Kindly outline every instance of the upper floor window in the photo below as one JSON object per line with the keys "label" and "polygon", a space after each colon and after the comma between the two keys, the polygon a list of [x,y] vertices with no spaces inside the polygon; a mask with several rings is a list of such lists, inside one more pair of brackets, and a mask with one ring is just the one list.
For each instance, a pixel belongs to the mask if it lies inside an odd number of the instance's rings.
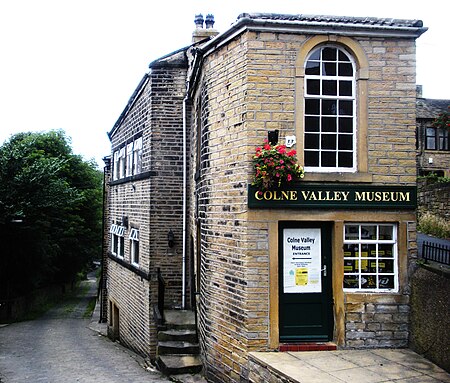
{"label": "upper floor window", "polygon": [[449,139],[449,128],[426,127],[426,150],[441,150],[446,151],[450,150]]}
{"label": "upper floor window", "polygon": [[142,172],[142,163],[143,141],[142,136],[117,149],[113,154],[113,180],[118,180],[122,178],[127,177],[138,174]]}
{"label": "upper floor window", "polygon": [[304,111],[304,163],[306,171],[337,172],[353,172],[357,170],[356,155],[356,106],[355,65],[352,57],[340,47],[332,46],[322,46],[312,51],[308,57],[305,64]]}

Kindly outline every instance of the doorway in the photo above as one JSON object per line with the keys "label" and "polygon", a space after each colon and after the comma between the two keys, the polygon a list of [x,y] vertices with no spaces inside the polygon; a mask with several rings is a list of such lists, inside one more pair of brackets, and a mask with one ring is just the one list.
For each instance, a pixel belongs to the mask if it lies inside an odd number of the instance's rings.
{"label": "doorway", "polygon": [[284,221],[279,223],[278,232],[279,254],[279,334],[281,343],[309,341],[324,342],[331,340],[333,335],[333,327],[332,270],[331,255],[332,241],[332,223],[320,222],[302,222]]}

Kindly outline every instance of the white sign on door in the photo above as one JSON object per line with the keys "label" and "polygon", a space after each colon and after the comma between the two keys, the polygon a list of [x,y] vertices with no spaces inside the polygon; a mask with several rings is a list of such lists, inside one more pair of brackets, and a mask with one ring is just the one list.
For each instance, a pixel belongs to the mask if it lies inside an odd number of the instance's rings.
{"label": "white sign on door", "polygon": [[321,230],[318,228],[286,228],[283,230],[284,268],[284,293],[322,293],[321,278]]}

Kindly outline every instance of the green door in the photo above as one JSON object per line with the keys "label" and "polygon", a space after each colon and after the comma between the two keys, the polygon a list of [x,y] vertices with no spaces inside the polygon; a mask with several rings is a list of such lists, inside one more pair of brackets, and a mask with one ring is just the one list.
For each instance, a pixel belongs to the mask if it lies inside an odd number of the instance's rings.
{"label": "green door", "polygon": [[332,339],[333,329],[333,316],[331,278],[332,273],[331,262],[331,223],[306,222],[280,222],[279,227],[279,321],[280,342],[319,341],[328,341]]}

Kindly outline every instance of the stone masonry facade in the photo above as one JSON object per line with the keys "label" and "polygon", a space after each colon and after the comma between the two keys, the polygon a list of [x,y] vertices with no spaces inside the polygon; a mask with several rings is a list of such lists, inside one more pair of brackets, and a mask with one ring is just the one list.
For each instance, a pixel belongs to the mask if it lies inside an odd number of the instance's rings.
{"label": "stone masonry facade", "polygon": [[[137,137],[143,137],[142,173],[110,182],[108,211],[110,223],[139,229],[139,267],[130,263],[129,241],[125,241],[124,259],[108,254],[109,327],[127,345],[145,355],[155,356],[156,332],[152,309],[157,302],[156,268],[160,268],[167,283],[166,307],[179,307],[182,300],[183,176],[183,144],[187,151],[187,207],[186,294],[194,303],[205,374],[211,382],[240,382],[249,380],[249,351],[280,351],[279,312],[278,228],[281,222],[322,223],[331,228],[333,317],[332,342],[340,348],[405,347],[409,338],[409,280],[416,256],[415,211],[400,209],[267,209],[249,208],[248,187],[253,178],[252,159],[256,147],[261,146],[269,131],[278,130],[280,143],[288,136],[295,136],[299,163],[304,163],[304,116],[305,61],[312,50],[325,45],[345,49],[354,60],[356,71],[356,172],[308,172],[302,182],[316,184],[412,187],[416,185],[415,136],[416,102],[415,65],[415,39],[425,31],[420,21],[371,19],[369,28],[366,19],[293,15],[243,14],[231,28],[216,37],[198,42],[154,62],[110,134],[114,164],[114,153]],[[348,292],[343,289],[344,256],[343,251],[344,225],[350,223],[392,223],[398,230],[398,290],[389,292]],[[170,229],[174,233],[175,247],[167,247],[167,235]],[[119,326],[114,320],[118,312]]]}
{"label": "stone masonry facade", "polygon": [[[139,172],[109,182],[109,197],[107,232],[112,224],[125,227],[123,258],[111,253],[111,235],[107,246],[108,260],[107,288],[109,300],[108,322],[110,335],[144,356],[154,357],[156,350],[156,325],[153,310],[158,302],[157,270],[159,269],[166,283],[165,303],[166,307],[179,307],[181,303],[181,283],[182,193],[182,101],[184,96],[186,67],[183,53],[180,60],[177,55],[152,63],[150,72],[142,80],[110,134],[112,149],[112,162],[116,152],[142,137],[141,168]],[[127,238],[132,229],[139,230],[139,262],[133,264],[131,257],[131,242]],[[173,248],[168,246],[168,232],[173,231],[175,240]],[[112,166],[113,173],[120,164],[116,161]]]}
{"label": "stone masonry facade", "polygon": [[[207,376],[213,381],[244,381],[248,378],[247,353],[254,350],[267,351],[275,348],[271,340],[270,251],[270,227],[286,213],[270,216],[250,211],[247,206],[247,185],[252,182],[251,160],[255,147],[261,145],[269,130],[279,129],[282,143],[285,136],[298,134],[296,117],[302,112],[296,102],[300,95],[298,87],[298,55],[313,37],[309,34],[246,30],[204,57],[200,78],[193,94],[194,123],[191,136],[192,147],[201,149],[200,156],[192,149],[191,164],[199,157],[199,164],[191,167],[191,178],[190,193],[196,196],[191,205],[191,227],[201,227],[193,236],[201,235],[192,242],[199,244],[196,253],[201,265],[198,307],[200,337],[206,360]],[[415,39],[358,36],[351,39],[360,49],[367,65],[359,75],[367,80],[365,92],[367,132],[365,154],[370,182],[377,185],[416,185],[415,145]],[[408,344],[409,290],[406,271],[402,273],[402,285],[398,294],[345,294],[342,298],[342,319],[344,325],[338,344],[342,347],[404,347]],[[406,229],[416,221],[413,213],[396,216],[396,212],[388,212],[392,219],[399,222],[411,246],[404,250],[403,264],[407,265],[406,255],[415,253],[415,234]],[[378,215],[346,212],[329,214],[335,220],[372,220],[387,219]],[[333,43],[342,44],[348,40],[336,36],[328,39]],[[317,212],[308,212],[311,219],[322,219]]]}

